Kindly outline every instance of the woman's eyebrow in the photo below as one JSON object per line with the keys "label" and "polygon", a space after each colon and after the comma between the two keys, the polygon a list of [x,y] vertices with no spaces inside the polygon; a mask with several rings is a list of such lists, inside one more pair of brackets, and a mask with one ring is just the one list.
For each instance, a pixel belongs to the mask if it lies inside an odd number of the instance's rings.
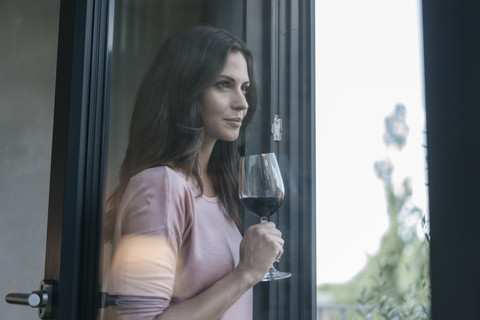
{"label": "woman's eyebrow", "polygon": [[235,79],[234,78],[226,75],[219,75],[219,78],[224,78],[230,81],[233,81],[234,83]]}
{"label": "woman's eyebrow", "polygon": [[[219,78],[224,78],[232,82],[236,82],[236,79],[230,76],[226,75],[219,75]],[[243,84],[248,84],[251,82],[247,80],[248,81],[243,82]]]}

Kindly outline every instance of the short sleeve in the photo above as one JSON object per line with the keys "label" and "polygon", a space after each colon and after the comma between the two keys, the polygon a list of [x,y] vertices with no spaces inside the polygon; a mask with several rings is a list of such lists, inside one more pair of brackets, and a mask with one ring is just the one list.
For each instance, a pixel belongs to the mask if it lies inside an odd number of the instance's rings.
{"label": "short sleeve", "polygon": [[132,178],[127,188],[119,209],[119,221],[121,224],[118,228],[122,236],[130,234],[146,234],[165,235],[178,246],[180,246],[191,225],[194,196],[191,190],[187,185],[185,178],[167,167],[159,167],[146,170],[138,174]]}

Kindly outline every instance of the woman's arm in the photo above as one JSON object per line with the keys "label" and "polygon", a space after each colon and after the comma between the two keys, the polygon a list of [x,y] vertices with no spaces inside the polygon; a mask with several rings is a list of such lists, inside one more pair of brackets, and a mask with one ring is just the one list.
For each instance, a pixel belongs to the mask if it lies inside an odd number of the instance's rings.
{"label": "woman's arm", "polygon": [[280,231],[276,229],[274,223],[268,223],[256,224],[247,229],[240,246],[240,260],[238,265],[235,270],[216,282],[210,287],[198,295],[190,299],[169,307],[160,315],[155,319],[160,320],[176,320],[180,319],[207,320],[218,319],[249,289],[259,282],[268,270],[272,263],[277,260],[283,252],[283,242]]}

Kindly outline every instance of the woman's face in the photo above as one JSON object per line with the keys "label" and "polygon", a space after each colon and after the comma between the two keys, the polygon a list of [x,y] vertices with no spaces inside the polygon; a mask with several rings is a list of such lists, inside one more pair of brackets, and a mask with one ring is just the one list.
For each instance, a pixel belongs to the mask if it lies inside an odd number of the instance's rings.
{"label": "woman's face", "polygon": [[249,79],[247,65],[245,58],[240,51],[232,51],[227,57],[224,67],[213,83],[207,88],[202,97],[202,113],[204,124],[204,142],[215,142],[216,140],[233,141],[237,139],[243,119],[247,112],[248,104],[245,96],[249,86]]}

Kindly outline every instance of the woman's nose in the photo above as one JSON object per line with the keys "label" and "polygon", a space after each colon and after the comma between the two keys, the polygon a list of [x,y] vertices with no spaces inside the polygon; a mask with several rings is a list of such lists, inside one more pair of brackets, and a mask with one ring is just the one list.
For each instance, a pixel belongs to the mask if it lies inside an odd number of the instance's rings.
{"label": "woman's nose", "polygon": [[248,109],[248,104],[244,91],[240,89],[235,92],[232,103],[232,107],[237,110],[244,110]]}

